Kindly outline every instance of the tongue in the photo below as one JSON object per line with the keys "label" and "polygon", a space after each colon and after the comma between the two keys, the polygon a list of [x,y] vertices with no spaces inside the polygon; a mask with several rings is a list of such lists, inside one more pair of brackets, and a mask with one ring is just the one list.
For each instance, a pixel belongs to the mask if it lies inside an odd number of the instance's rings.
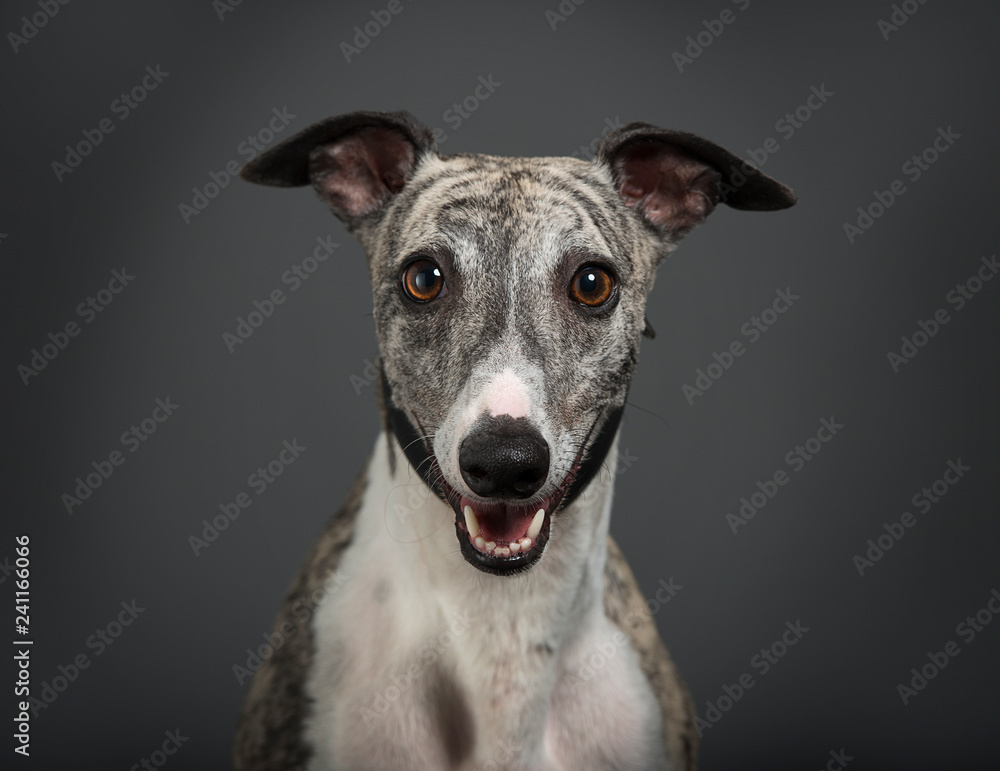
{"label": "tongue", "polygon": [[[463,514],[466,506],[471,507],[481,536],[487,541],[495,542],[499,546],[504,546],[526,537],[538,508],[509,507],[503,504],[489,504],[475,503],[464,497],[461,502]],[[470,527],[470,536],[474,537]]]}

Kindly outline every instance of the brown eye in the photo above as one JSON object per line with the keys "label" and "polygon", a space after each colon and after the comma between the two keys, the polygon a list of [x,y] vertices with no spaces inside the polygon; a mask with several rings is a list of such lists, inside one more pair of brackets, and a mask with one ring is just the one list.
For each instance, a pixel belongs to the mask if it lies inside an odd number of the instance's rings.
{"label": "brown eye", "polygon": [[574,301],[590,307],[597,307],[605,304],[612,298],[615,288],[615,281],[612,275],[606,270],[598,266],[588,266],[579,270],[572,280],[569,289],[569,295]]}
{"label": "brown eye", "polygon": [[404,271],[402,279],[403,287],[407,295],[413,300],[423,303],[431,301],[440,296],[444,288],[444,277],[439,267],[433,262],[427,259],[418,259],[407,266]]}

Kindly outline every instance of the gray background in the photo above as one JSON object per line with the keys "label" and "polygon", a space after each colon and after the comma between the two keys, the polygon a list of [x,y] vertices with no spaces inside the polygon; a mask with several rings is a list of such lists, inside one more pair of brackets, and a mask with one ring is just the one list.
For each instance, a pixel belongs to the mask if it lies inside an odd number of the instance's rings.
{"label": "gray background", "polygon": [[[886,40],[876,24],[893,13],[890,3],[615,3],[590,0],[551,27],[552,3],[410,3],[349,63],[340,49],[385,3],[243,3],[222,18],[206,3],[70,3],[18,50],[0,47],[4,116],[0,265],[3,277],[3,526],[0,560],[13,558],[14,533],[32,535],[33,696],[81,652],[91,662],[33,722],[31,767],[129,767],[159,747],[168,729],[189,737],[171,767],[223,768],[242,691],[232,670],[261,641],[296,566],[369,453],[379,425],[364,362],[376,354],[363,254],[308,190],[278,191],[232,182],[186,225],[177,207],[239,155],[238,145],[283,107],[296,116],[278,139],[327,116],[360,109],[406,109],[447,134],[441,150],[514,155],[572,155],[616,121],[640,120],[702,134],[742,156],[774,136],[780,147],[763,169],[798,191],[800,205],[781,213],[743,213],[722,207],[663,266],[647,312],[659,337],[644,344],[620,443],[629,459],[618,482],[613,530],[649,597],[662,578],[684,587],[655,617],[703,715],[746,672],[756,683],[703,737],[703,768],[820,768],[843,747],[857,769],[995,768],[1000,622],[964,642],[955,628],[997,589],[997,336],[1000,281],[991,281],[958,313],[944,298],[997,250],[997,10],[987,2],[927,3]],[[232,355],[221,337],[254,307],[328,234],[342,246]],[[787,286],[801,298],[701,397],[689,404],[681,389],[722,350]],[[55,332],[122,267],[137,278],[38,375],[24,385],[17,369]],[[724,516],[780,468],[792,478],[756,517],[734,535]],[[952,639],[961,650],[945,670],[904,707],[895,687]],[[908,510],[918,521],[882,560],[860,577],[851,559]],[[187,539],[244,490],[255,503],[196,558]],[[943,306],[952,318],[910,363],[893,372],[886,355]],[[127,460],[70,515],[60,496],[116,448]],[[294,438],[308,449],[259,497],[247,488],[247,477]],[[908,190],[852,245],[842,229],[897,178]],[[106,117],[116,128],[61,182],[50,165]],[[134,454],[118,438],[168,396],[180,407]],[[845,427],[797,474],[783,460],[831,415]],[[728,7],[736,19],[680,73],[672,55]],[[750,660],[798,619],[810,631],[764,676]],[[123,121],[110,105],[157,64],[170,75]],[[86,641],[133,599],[146,610],[100,656]],[[971,469],[925,514],[910,500],[958,458]],[[961,137],[914,183],[900,169],[950,126]],[[834,94],[788,139],[775,124],[804,103],[814,85]],[[446,112],[489,76],[501,84],[456,128]],[[18,32],[36,2],[4,3],[0,32]],[[13,624],[12,581],[2,573],[3,629]],[[9,729],[14,697],[5,686],[2,713]]]}

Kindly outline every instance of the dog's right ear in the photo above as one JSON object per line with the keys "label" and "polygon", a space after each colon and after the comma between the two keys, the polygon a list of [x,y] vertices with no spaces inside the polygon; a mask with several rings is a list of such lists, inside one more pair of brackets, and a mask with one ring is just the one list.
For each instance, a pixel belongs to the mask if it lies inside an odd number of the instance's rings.
{"label": "dog's right ear", "polygon": [[437,152],[433,133],[407,112],[357,112],[325,120],[307,128],[246,164],[239,173],[244,180],[258,184],[286,187],[312,185],[321,199],[325,201],[333,213],[351,228],[365,218],[378,212],[409,180],[422,156]]}

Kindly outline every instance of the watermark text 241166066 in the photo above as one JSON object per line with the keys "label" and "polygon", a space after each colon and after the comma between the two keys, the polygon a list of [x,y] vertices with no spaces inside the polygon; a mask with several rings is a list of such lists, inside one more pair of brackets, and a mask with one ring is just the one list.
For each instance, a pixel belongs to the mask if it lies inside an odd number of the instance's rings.
{"label": "watermark text 241166066", "polygon": [[31,694],[31,656],[34,640],[27,637],[30,633],[31,587],[31,557],[30,536],[26,534],[16,536],[16,576],[14,597],[15,631],[22,637],[14,641],[17,647],[13,656],[16,666],[16,675],[14,683],[14,695],[20,698],[14,705],[18,713],[15,718],[15,732],[12,737],[16,740],[14,751],[26,757],[30,757],[31,716],[28,711],[30,704],[27,700]]}

